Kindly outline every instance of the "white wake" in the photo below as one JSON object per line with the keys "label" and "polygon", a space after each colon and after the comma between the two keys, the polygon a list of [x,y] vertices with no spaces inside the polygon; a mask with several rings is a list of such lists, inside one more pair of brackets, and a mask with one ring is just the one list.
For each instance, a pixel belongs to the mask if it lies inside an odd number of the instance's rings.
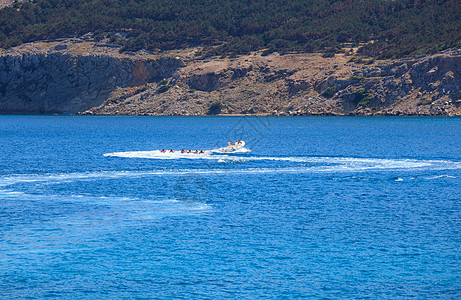
{"label": "white wake", "polygon": [[[446,160],[428,160],[406,159],[390,159],[368,158],[340,157],[323,157],[301,156],[257,156],[226,154],[217,153],[212,150],[207,150],[204,154],[186,153],[182,154],[178,152],[172,153],[163,153],[157,149],[152,151],[136,151],[105,153],[104,156],[111,157],[134,158],[156,159],[161,160],[186,159],[191,159],[214,160],[220,162],[274,161],[300,163],[304,164],[303,170],[318,171],[355,171],[378,170],[413,169],[431,169],[435,170],[448,169],[461,169],[461,162],[457,162]],[[248,149],[242,148],[240,153],[245,153],[250,151]],[[278,168],[281,171],[286,170]]]}

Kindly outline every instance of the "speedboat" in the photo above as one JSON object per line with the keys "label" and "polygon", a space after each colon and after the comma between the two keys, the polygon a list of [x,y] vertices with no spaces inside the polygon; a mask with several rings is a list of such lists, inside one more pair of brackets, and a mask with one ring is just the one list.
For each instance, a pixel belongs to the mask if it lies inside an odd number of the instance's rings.
{"label": "speedboat", "polygon": [[244,147],[245,146],[245,142],[240,140],[238,141],[233,143],[229,142],[228,143],[227,147],[221,148],[217,150],[220,152],[227,153],[234,152]]}

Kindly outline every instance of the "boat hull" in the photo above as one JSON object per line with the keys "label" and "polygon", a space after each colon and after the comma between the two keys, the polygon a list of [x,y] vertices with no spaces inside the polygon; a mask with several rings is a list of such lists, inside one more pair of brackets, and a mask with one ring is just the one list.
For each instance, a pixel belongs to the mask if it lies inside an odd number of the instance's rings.
{"label": "boat hull", "polygon": [[241,142],[232,143],[226,147],[222,148],[221,147],[218,151],[220,152],[227,153],[235,152],[240,149],[244,147],[245,146],[245,142],[243,141],[239,141]]}

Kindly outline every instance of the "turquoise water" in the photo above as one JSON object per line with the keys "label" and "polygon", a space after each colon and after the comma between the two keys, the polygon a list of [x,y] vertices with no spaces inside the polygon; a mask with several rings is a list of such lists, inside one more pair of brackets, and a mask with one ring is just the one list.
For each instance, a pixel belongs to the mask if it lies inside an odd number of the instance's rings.
{"label": "turquoise water", "polygon": [[[0,116],[0,298],[213,298],[259,299],[264,298],[461,298],[460,248],[461,242],[461,118],[292,118],[120,117],[40,116]],[[233,154],[209,152],[239,138],[246,142],[245,151]],[[205,154],[159,153],[162,148],[207,150]]]}

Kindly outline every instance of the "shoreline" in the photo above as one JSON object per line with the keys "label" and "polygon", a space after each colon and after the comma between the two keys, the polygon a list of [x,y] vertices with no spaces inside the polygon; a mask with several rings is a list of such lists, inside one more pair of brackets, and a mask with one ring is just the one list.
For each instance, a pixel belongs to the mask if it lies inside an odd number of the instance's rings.
{"label": "shoreline", "polygon": [[256,118],[261,117],[268,118],[266,117],[275,118],[370,118],[368,117],[375,118],[461,118],[461,115],[302,115],[290,116],[255,114],[252,115],[248,114],[230,114],[208,115],[147,115],[143,114],[137,115],[111,114],[36,114],[32,113],[28,114],[20,113],[16,114],[10,113],[6,114],[4,113],[0,113],[0,117],[11,116],[52,117],[160,117],[195,118],[230,118],[247,117]]}
{"label": "shoreline", "polygon": [[325,57],[318,53],[266,54],[258,52],[236,57],[213,57],[205,59],[196,57],[197,49],[183,49],[154,54],[143,51],[130,55],[118,53],[120,49],[74,38],[55,41],[29,43],[0,52],[0,114],[72,114],[95,115],[176,115],[275,116],[461,116],[461,49],[451,49],[434,54],[394,60],[358,63],[353,55],[337,54],[331,57]]}

